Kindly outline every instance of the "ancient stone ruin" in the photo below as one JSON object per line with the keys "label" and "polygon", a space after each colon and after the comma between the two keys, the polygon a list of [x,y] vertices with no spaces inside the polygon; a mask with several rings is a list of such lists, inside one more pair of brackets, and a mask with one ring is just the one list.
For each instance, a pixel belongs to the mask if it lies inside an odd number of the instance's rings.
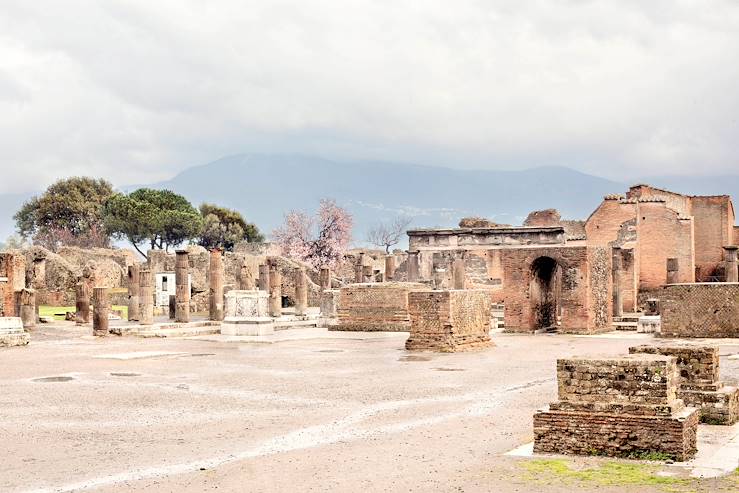
{"label": "ancient stone ruin", "polygon": [[340,292],[338,312],[338,324],[329,328],[333,330],[360,331],[409,331],[411,324],[409,312],[408,296],[411,291],[424,290],[427,286],[419,283],[397,282],[375,283],[352,284],[341,288]]}
{"label": "ancient stone ruin", "polygon": [[686,407],[678,396],[679,376],[676,357],[646,354],[636,354],[614,358],[582,358],[558,359],[557,364],[558,400],[550,404],[549,409],[536,412],[533,421],[535,453],[549,453],[583,455],[599,455],[634,458],[669,458],[682,461],[692,457],[696,451],[696,438],[699,415],[698,409]]}
{"label": "ancient stone ruin", "polygon": [[659,294],[661,305],[661,337],[739,337],[739,283],[695,283],[693,284],[678,284],[665,286]]}
{"label": "ancient stone ruin", "polygon": [[490,309],[491,305],[489,293],[483,290],[410,291],[408,298],[410,321],[410,335],[404,346],[409,350],[426,350],[444,352],[452,352],[490,347],[492,343],[489,335],[491,318]]}
{"label": "ancient stone ruin", "polygon": [[225,296],[225,316],[221,328],[221,334],[239,336],[258,336],[270,334],[274,332],[273,318],[269,314],[269,295],[266,291],[258,290],[231,290]]}
{"label": "ancient stone ruin", "polygon": [[642,345],[629,348],[629,352],[633,354],[656,354],[675,357],[680,378],[677,397],[684,401],[686,405],[700,409],[701,421],[711,424],[731,425],[739,420],[739,389],[732,386],[724,386],[719,377],[719,348],[714,346],[684,345]]}

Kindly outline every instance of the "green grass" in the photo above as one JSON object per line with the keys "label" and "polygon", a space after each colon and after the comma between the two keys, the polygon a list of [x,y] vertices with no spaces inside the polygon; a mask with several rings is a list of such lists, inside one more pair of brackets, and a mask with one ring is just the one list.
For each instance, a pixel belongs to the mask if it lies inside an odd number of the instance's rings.
{"label": "green grass", "polygon": [[569,461],[562,459],[538,459],[521,462],[526,471],[526,479],[547,482],[558,480],[565,483],[579,483],[583,485],[612,486],[656,486],[661,487],[666,491],[683,491],[681,487],[688,487],[692,485],[692,480],[655,475],[659,467],[651,464],[631,463],[626,463],[611,461],[598,466],[580,469],[571,469]]}
{"label": "green grass", "polygon": [[[55,320],[64,320],[66,312],[75,312],[76,308],[73,306],[55,306],[41,305],[39,308],[39,316],[53,316]],[[127,319],[127,306],[119,305],[115,305],[111,307],[114,310],[121,310],[123,320]]]}

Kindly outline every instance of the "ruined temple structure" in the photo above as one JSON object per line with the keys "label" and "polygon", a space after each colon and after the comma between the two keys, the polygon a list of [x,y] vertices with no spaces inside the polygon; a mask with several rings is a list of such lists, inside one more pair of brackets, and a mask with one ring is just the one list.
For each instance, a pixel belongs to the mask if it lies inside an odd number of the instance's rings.
{"label": "ruined temple structure", "polygon": [[656,354],[675,357],[680,377],[677,396],[684,401],[686,405],[698,408],[700,412],[701,421],[711,424],[731,425],[739,420],[739,389],[732,386],[726,386],[720,381],[719,362],[719,348],[715,346],[698,346],[685,345],[643,345],[628,348],[631,354]]}
{"label": "ruined temple structure", "polygon": [[590,358],[559,359],[557,363],[558,400],[550,404],[549,408],[536,413],[533,420],[534,440],[534,452],[581,455],[600,455],[633,458],[662,457],[682,461],[690,458],[696,453],[699,413],[697,409],[685,406],[683,401],[677,397],[679,381],[678,367],[675,357],[649,354],[636,354],[604,359]]}

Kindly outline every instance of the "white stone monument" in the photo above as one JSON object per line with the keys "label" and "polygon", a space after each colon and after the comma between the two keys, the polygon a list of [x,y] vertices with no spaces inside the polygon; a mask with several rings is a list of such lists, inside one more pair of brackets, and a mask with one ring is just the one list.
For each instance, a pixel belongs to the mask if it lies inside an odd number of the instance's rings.
{"label": "white stone monument", "polygon": [[30,335],[24,330],[21,318],[19,317],[0,317],[0,347],[7,346],[17,346],[29,344],[30,339]]}
{"label": "white stone monument", "polygon": [[225,315],[221,327],[221,334],[226,335],[249,336],[258,336],[272,334],[274,330],[273,320],[269,315],[269,295],[266,291],[256,290],[231,290],[225,296]]}

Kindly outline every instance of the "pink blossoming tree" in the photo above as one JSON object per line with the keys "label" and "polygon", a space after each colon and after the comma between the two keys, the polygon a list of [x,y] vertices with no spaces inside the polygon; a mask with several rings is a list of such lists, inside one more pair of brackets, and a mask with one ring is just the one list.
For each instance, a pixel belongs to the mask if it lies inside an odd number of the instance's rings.
{"label": "pink blossoming tree", "polygon": [[285,215],[284,224],[273,231],[273,239],[280,245],[285,256],[304,262],[317,269],[325,265],[334,270],[350,245],[353,220],[351,214],[331,199],[322,199],[316,215],[312,216],[300,211],[292,211]]}

